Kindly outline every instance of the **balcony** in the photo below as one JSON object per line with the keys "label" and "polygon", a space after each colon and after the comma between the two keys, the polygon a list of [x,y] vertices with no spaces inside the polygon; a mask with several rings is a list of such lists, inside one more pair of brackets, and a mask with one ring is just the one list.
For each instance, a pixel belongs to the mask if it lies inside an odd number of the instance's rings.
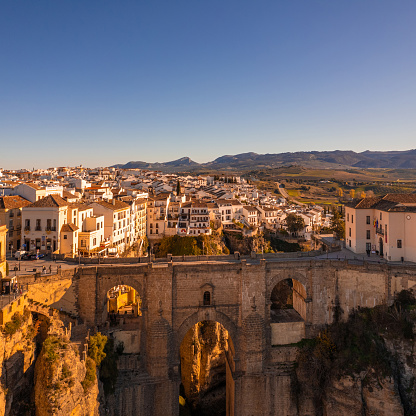
{"label": "balcony", "polygon": [[25,226],[24,231],[28,231],[27,232],[31,231],[31,227],[29,226]]}
{"label": "balcony", "polygon": [[376,227],[376,234],[384,236],[384,231],[382,227]]}
{"label": "balcony", "polygon": [[40,226],[36,226],[35,229],[35,231],[42,231],[42,230]]}
{"label": "balcony", "polygon": [[46,227],[45,231],[49,232],[56,231],[56,227]]}

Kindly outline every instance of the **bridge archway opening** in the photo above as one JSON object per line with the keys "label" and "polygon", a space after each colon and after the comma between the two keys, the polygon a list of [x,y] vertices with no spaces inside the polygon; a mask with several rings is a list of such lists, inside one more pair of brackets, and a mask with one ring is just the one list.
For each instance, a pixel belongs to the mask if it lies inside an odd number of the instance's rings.
{"label": "bridge archway opening", "polygon": [[126,285],[118,285],[109,289],[107,293],[107,313],[110,324],[116,324],[122,318],[126,319],[138,317],[142,315],[141,308],[142,300],[138,292],[133,287]]}
{"label": "bridge archway opening", "polygon": [[234,360],[235,350],[230,334],[220,322],[209,320],[199,322],[189,329],[183,338],[180,347],[180,366],[181,380],[179,396],[180,415],[199,416],[234,416],[234,399],[235,393],[233,375],[235,368]]}
{"label": "bridge archway opening", "polygon": [[304,285],[296,279],[288,278],[277,283],[274,287],[271,293],[271,319],[273,323],[290,322],[300,322],[306,320],[306,289]]}

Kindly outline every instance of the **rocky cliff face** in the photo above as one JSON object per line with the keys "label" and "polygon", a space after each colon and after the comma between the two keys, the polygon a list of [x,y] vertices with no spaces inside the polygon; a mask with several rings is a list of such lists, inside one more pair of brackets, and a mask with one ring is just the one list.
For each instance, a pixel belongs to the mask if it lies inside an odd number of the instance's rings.
{"label": "rocky cliff face", "polygon": [[397,415],[416,416],[416,393],[415,389],[416,371],[416,332],[414,308],[415,299],[411,299],[397,300],[391,307],[378,306],[373,309],[365,308],[359,309],[350,314],[347,322],[339,322],[330,326],[315,339],[303,342],[300,346],[292,390],[292,396],[296,404],[295,415],[337,415],[384,416]]}
{"label": "rocky cliff face", "polygon": [[225,355],[224,351],[228,348],[228,333],[220,323],[208,321],[204,321],[197,324],[186,334],[180,348],[181,358],[181,372],[182,382],[187,400],[191,403],[193,408],[199,408],[201,415],[208,414],[212,416],[219,414],[225,409],[226,379]]}
{"label": "rocky cliff face", "polygon": [[34,339],[36,331],[32,321],[32,317],[30,313],[26,313],[20,316],[18,321],[13,321],[13,325],[4,328],[0,335],[0,415],[18,415],[22,416],[31,414],[30,395],[26,392],[30,392],[33,381],[33,375],[36,344]]}
{"label": "rocky cliff face", "polygon": [[35,396],[36,416],[43,416],[51,415],[60,416],[98,416],[98,384],[94,369],[89,381],[85,383],[87,372],[86,365],[80,358],[77,348],[63,338],[56,336],[49,336],[45,341],[40,355],[36,363],[35,370]]}

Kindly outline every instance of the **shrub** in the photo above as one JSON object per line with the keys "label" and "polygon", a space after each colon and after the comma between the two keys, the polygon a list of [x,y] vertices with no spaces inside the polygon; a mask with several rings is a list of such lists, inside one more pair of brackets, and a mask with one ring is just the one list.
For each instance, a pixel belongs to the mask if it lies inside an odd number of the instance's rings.
{"label": "shrub", "polygon": [[104,351],[107,341],[107,337],[99,332],[90,338],[88,344],[88,356],[95,361],[96,366],[100,366],[102,360],[106,357],[106,353]]}
{"label": "shrub", "polygon": [[10,321],[6,323],[3,332],[8,335],[12,335],[16,333],[20,328],[23,322],[23,318],[21,314],[17,312],[12,316],[11,321]]}
{"label": "shrub", "polygon": [[56,336],[52,335],[48,336],[44,342],[43,346],[43,350],[47,360],[50,362],[54,362],[57,361],[60,356],[59,350],[61,349],[65,349],[66,347],[65,341],[64,341]]}
{"label": "shrub", "polygon": [[81,383],[85,393],[86,392],[92,387],[92,386],[95,382],[96,378],[96,365],[95,361],[91,358],[87,356],[86,363],[86,374],[84,379]]}
{"label": "shrub", "polygon": [[113,393],[115,389],[115,386],[118,374],[117,363],[118,355],[114,351],[114,342],[112,339],[108,339],[104,351],[106,355],[101,364],[100,371],[100,380],[103,382],[104,392],[106,396]]}

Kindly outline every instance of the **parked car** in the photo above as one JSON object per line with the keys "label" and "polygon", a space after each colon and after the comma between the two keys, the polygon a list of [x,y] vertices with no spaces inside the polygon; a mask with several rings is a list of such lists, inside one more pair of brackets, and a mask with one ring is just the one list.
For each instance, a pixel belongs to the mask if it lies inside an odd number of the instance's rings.
{"label": "parked car", "polygon": [[23,257],[28,255],[28,252],[24,250],[17,250],[14,255],[15,258],[18,259],[22,259]]}

